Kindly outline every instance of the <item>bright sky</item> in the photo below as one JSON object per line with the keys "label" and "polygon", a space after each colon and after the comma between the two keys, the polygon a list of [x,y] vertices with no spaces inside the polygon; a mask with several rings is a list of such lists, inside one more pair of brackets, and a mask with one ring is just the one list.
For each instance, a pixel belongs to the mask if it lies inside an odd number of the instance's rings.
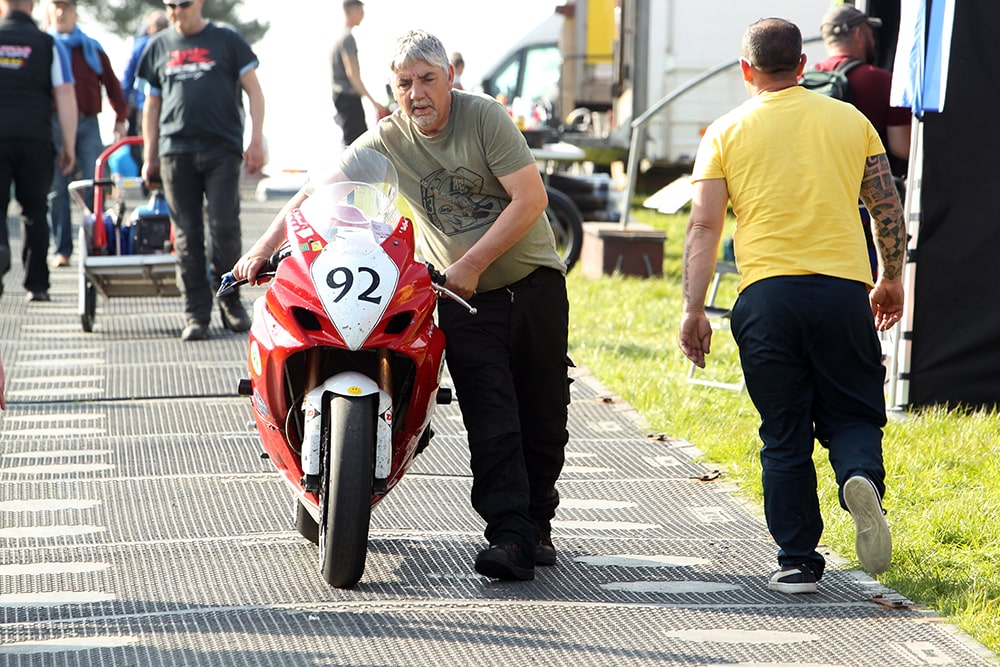
{"label": "bright sky", "polygon": [[[285,2],[243,1],[243,12],[255,11],[257,18],[272,25],[264,39],[252,46],[260,59],[258,74],[266,97],[265,130],[271,159],[265,171],[273,174],[285,169],[311,169],[331,162],[340,148],[340,132],[334,121],[330,85],[330,46],[343,24],[343,13],[339,0],[289,0]],[[467,63],[463,83],[472,88],[491,64],[502,56],[515,41],[550,16],[561,2],[554,0],[419,0],[367,0],[365,21],[353,31],[359,46],[359,58],[366,87],[374,94],[384,91],[389,56],[396,37],[412,27],[425,29],[441,38],[448,52],[461,51]],[[81,5],[81,29],[100,40],[112,60],[117,76],[121,76],[131,47],[127,41],[105,35],[87,19],[85,7]],[[46,0],[37,2],[35,17],[41,18]],[[112,122],[101,122],[108,142]]]}

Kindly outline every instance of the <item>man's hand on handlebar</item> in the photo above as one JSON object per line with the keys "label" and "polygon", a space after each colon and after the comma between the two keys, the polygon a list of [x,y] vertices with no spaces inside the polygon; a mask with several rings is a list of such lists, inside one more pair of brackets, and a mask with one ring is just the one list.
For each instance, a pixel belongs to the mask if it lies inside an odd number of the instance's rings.
{"label": "man's hand on handlebar", "polygon": [[239,259],[232,269],[232,273],[235,279],[239,281],[244,280],[251,284],[257,284],[256,278],[262,269],[269,261],[271,257],[258,254],[251,251]]}

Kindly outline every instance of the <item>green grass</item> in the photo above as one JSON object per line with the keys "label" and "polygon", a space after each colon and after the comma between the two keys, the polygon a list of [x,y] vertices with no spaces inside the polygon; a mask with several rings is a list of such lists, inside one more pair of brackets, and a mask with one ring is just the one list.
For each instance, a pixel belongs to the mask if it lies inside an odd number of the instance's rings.
{"label": "green grass", "polygon": [[[886,425],[883,449],[887,472],[887,493],[884,502],[894,539],[893,565],[878,580],[918,604],[932,608],[995,653],[1000,653],[1000,438],[1000,415],[995,411],[968,412],[934,408],[911,413]],[[758,416],[746,394],[688,384],[688,364],[676,344],[681,308],[680,264],[686,215],[667,216],[635,208],[634,219],[667,232],[662,278],[644,279],[616,275],[589,279],[578,266],[568,277],[571,308],[570,353],[576,364],[585,368],[642,414],[650,432],[685,439],[702,450],[706,462],[723,470],[754,502],[761,503]],[[853,523],[837,502],[837,489],[823,449],[817,445],[815,458],[826,527],[822,542],[855,565]],[[703,376],[726,381],[739,378],[738,356],[730,333],[717,330]],[[719,299],[730,304],[736,292],[729,284]]]}

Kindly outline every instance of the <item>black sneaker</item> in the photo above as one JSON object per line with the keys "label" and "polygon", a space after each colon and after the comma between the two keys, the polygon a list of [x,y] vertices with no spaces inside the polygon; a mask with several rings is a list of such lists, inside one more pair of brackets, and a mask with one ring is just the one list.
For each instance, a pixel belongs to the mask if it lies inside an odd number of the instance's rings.
{"label": "black sneaker", "polygon": [[26,295],[26,300],[29,302],[48,302],[51,300],[49,295],[47,291],[44,290],[28,291]]}
{"label": "black sneaker", "polygon": [[208,338],[208,324],[206,323],[190,320],[181,333],[181,340],[186,341],[203,340]]}
{"label": "black sneaker", "polygon": [[844,500],[856,525],[856,552],[863,569],[874,575],[880,574],[888,569],[891,561],[892,547],[891,534],[883,512],[877,490],[872,482],[864,476],[857,475],[849,478],[845,483],[843,489]]}
{"label": "black sneaker", "polygon": [[557,553],[550,537],[542,537],[536,546],[534,564],[542,566],[554,566],[557,562]]}
{"label": "black sneaker", "polygon": [[482,575],[492,578],[504,580],[520,580],[525,581],[534,579],[534,565],[518,544],[512,543],[505,543],[491,546],[479,552],[475,562],[475,570]]}
{"label": "black sneaker", "polygon": [[817,579],[813,571],[805,564],[798,565],[783,565],[780,570],[773,573],[768,582],[768,590],[790,594],[803,593],[817,593]]}
{"label": "black sneaker", "polygon": [[220,311],[222,323],[224,328],[230,331],[237,332],[244,332],[249,330],[251,326],[251,318],[240,301],[238,298],[222,299],[219,300]]}

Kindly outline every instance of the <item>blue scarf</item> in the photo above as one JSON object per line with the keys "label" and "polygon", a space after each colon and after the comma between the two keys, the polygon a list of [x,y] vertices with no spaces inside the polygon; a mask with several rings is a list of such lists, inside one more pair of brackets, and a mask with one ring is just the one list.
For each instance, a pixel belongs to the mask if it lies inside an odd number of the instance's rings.
{"label": "blue scarf", "polygon": [[84,34],[77,25],[72,32],[68,34],[58,33],[54,29],[50,30],[50,34],[59,40],[70,49],[81,47],[85,60],[94,72],[99,76],[103,73],[103,69],[99,53],[103,52],[101,45],[94,39]]}

